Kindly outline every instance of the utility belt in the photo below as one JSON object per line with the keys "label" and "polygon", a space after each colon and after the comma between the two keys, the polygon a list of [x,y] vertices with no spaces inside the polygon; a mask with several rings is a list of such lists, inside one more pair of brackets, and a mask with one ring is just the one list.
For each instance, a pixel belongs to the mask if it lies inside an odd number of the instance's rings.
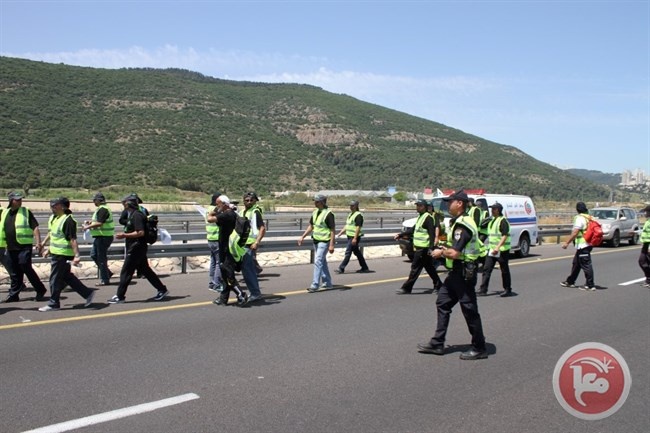
{"label": "utility belt", "polygon": [[463,277],[465,281],[471,281],[475,279],[477,275],[477,271],[478,267],[477,261],[466,261],[454,260],[452,269],[450,271],[451,274],[459,275]]}

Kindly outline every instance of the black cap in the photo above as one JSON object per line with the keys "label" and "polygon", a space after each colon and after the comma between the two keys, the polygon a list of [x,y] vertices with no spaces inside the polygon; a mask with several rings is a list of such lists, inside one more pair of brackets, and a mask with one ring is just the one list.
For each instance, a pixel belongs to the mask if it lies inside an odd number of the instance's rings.
{"label": "black cap", "polygon": [[503,206],[500,203],[496,202],[492,205],[488,207],[493,208],[499,209],[499,211],[501,211],[503,210]]}
{"label": "black cap", "polygon": [[587,213],[588,211],[588,209],[585,203],[583,202],[577,202],[576,205],[576,211],[580,213]]}
{"label": "black cap", "polygon": [[327,199],[328,198],[324,195],[322,194],[318,194],[314,196],[314,201],[317,202],[326,203]]}
{"label": "black cap", "polygon": [[97,192],[93,197],[93,201],[97,201],[104,202],[106,201],[105,197],[102,192]]}
{"label": "black cap", "polygon": [[19,192],[13,192],[13,191],[8,194],[8,199],[11,203],[12,200],[22,200],[23,198],[23,194]]}
{"label": "black cap", "polygon": [[61,205],[66,209],[70,207],[70,203],[68,198],[64,197],[58,197],[50,200],[50,207],[52,207],[56,205]]}
{"label": "black cap", "polygon": [[415,201],[415,205],[422,205],[427,206],[428,204],[427,200],[423,199],[419,199]]}
{"label": "black cap", "polygon": [[650,212],[650,205],[648,205],[641,211],[646,212]]}
{"label": "black cap", "polygon": [[138,207],[138,200],[137,195],[133,194],[129,194],[131,195],[128,195],[122,199],[122,203],[126,204],[131,207],[136,208]]}
{"label": "black cap", "polygon": [[357,206],[358,208],[359,204],[359,201],[357,200],[353,200],[349,202],[349,206]]}
{"label": "black cap", "polygon": [[244,196],[244,198],[251,198],[257,201],[259,201],[259,199],[256,193],[251,191],[252,192],[247,192]]}
{"label": "black cap", "polygon": [[219,196],[221,196],[221,193],[220,192],[216,192],[211,195],[211,200],[210,204],[213,206],[216,205],[216,201]]}
{"label": "black cap", "polygon": [[469,202],[469,198],[462,188],[461,190],[457,191],[453,193],[449,196],[442,199],[444,201],[449,201],[460,200],[465,202]]}

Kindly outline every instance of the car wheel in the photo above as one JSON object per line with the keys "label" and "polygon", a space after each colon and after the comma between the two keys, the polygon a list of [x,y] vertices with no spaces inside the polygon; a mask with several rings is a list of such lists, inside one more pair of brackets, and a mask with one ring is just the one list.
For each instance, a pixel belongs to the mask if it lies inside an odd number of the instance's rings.
{"label": "car wheel", "polygon": [[632,237],[630,238],[629,243],[631,245],[635,245],[639,243],[639,241],[640,237],[638,233],[634,233]]}
{"label": "car wheel", "polygon": [[522,258],[528,256],[530,251],[530,240],[527,234],[522,234],[519,241],[519,249],[517,252],[517,256]]}
{"label": "car wheel", "polygon": [[616,230],[613,235],[611,242],[611,245],[616,248],[620,246],[620,234],[618,230]]}

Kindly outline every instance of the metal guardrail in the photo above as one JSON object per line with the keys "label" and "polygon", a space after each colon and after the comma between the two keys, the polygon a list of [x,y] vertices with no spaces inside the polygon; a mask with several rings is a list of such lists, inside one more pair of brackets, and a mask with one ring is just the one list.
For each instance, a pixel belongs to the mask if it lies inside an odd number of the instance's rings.
{"label": "metal guardrail", "polygon": [[[206,256],[210,254],[204,231],[200,232],[180,232],[172,233],[172,244],[163,244],[159,242],[149,246],[148,255],[149,259],[170,258],[181,258],[181,273],[187,273],[187,257]],[[307,239],[300,248],[297,244],[297,240],[305,230],[286,230],[284,231],[268,231],[262,243],[260,252],[274,252],[310,250],[310,262],[313,262],[313,250],[311,242]],[[398,244],[394,239],[394,235],[400,230],[393,228],[370,228],[365,230],[365,235],[362,242],[362,247],[394,245],[398,248]],[[539,244],[543,243],[541,238],[555,237],[555,243],[560,243],[560,237],[571,233],[571,225],[551,225],[547,226],[541,226],[538,234]],[[108,249],[108,260],[122,260],[124,256],[124,242],[118,240]],[[90,261],[90,251],[92,241],[85,241],[79,238],[81,258],[82,261]],[[49,259],[41,257],[33,257],[33,263],[48,263]]]}

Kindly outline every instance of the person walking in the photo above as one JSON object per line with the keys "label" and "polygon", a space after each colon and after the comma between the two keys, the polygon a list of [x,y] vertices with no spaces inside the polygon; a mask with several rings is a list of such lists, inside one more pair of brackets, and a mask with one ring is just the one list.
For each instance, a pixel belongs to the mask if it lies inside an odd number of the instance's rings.
{"label": "person walking", "polygon": [[575,284],[581,269],[584,273],[586,280],[586,285],[578,287],[582,290],[587,291],[595,291],[596,287],[594,283],[594,275],[591,257],[591,252],[593,248],[584,238],[584,234],[587,228],[589,219],[588,209],[584,202],[576,202],[576,208],[577,214],[573,220],[573,227],[572,232],[568,240],[561,245],[562,249],[566,249],[570,243],[574,244],[576,251],[572,263],[571,271],[569,275],[560,285],[564,287],[576,288]]}
{"label": "person walking", "polygon": [[487,226],[488,240],[488,253],[485,260],[480,288],[477,292],[477,296],[486,296],[488,292],[488,288],[492,271],[494,270],[495,263],[499,263],[502,279],[503,291],[499,297],[508,297],[512,296],[511,278],[509,267],[509,255],[511,240],[510,229],[510,225],[508,221],[503,215],[503,206],[497,202],[490,206],[492,215],[492,218]]}
{"label": "person walking", "polygon": [[321,194],[317,194],[314,198],[314,204],[316,208],[313,212],[307,228],[298,241],[298,246],[301,246],[305,237],[311,233],[314,247],[314,266],[312,282],[308,291],[312,293],[322,290],[328,290],[333,288],[332,280],[327,261],[327,253],[334,253],[335,237],[335,216],[330,210],[327,205],[327,197]]}
{"label": "person walking", "polygon": [[[419,199],[415,203],[418,214],[417,220],[414,226],[413,239],[413,246],[414,252],[409,275],[407,279],[396,293],[401,295],[404,294],[411,294],[414,285],[423,269],[425,269],[433,283],[433,293],[437,293],[442,285],[442,282],[437,273],[433,257],[430,254],[431,250],[436,246],[438,242],[439,228],[436,227],[436,220],[427,210],[427,200]],[[394,239],[398,239],[400,235],[398,234]]]}
{"label": "person walking", "polygon": [[[213,301],[213,304],[227,306],[231,290],[235,293],[237,300],[237,305],[242,306],[246,305],[248,301],[248,295],[239,285],[236,279],[236,270],[245,253],[244,247],[239,244],[240,237],[235,231],[238,217],[228,196],[222,194],[216,200],[216,223],[219,227],[219,259],[221,266],[221,272],[223,284],[223,289],[218,298]],[[233,252],[237,257],[233,257]]]}
{"label": "person walking", "polygon": [[640,239],[642,246],[638,262],[640,266],[644,273],[645,278],[644,287],[650,288],[650,255],[649,251],[650,241],[650,204],[643,209],[645,213],[646,220],[643,227]]}
{"label": "person walking", "polygon": [[349,203],[350,211],[346,219],[346,224],[336,236],[340,236],[345,233],[347,237],[347,244],[345,254],[343,260],[335,271],[336,273],[340,274],[344,273],[352,254],[357,257],[360,267],[357,273],[365,273],[370,272],[366,261],[360,248],[360,243],[363,236],[363,228],[364,218],[359,209],[359,201],[354,200]]}
{"label": "person walking", "polygon": [[114,229],[115,227],[111,210],[106,204],[105,196],[100,191],[93,196],[93,201],[96,207],[91,219],[84,222],[83,230],[90,230],[90,234],[93,239],[93,243],[90,256],[95,263],[99,271],[100,281],[95,285],[100,286],[104,286],[109,284],[112,273],[108,267],[108,250],[112,243],[114,238]]}
{"label": "person walking", "polygon": [[220,227],[216,224],[217,219],[216,216],[217,212],[216,201],[221,194],[219,192],[212,194],[210,205],[205,215],[206,226],[206,236],[210,253],[209,276],[208,289],[215,292],[220,292],[223,290],[219,256],[220,252],[219,246],[220,232]]}
{"label": "person walking", "polygon": [[2,226],[3,216],[6,209],[0,206],[0,265],[4,266],[6,270],[8,275],[12,274],[10,261],[8,256],[6,252],[6,248],[7,244]]}
{"label": "person walking", "polygon": [[463,315],[471,336],[471,348],[460,355],[461,360],[474,360],[483,359],[488,357],[481,317],[479,313],[475,290],[477,279],[476,271],[477,267],[476,262],[482,251],[483,245],[478,238],[478,228],[471,217],[466,214],[466,208],[469,201],[468,196],[462,189],[443,199],[449,202],[449,212],[455,218],[450,230],[449,246],[436,249],[431,253],[435,259],[444,259],[449,272],[440,290],[436,301],[437,313],[437,324],[435,333],[429,342],[418,344],[418,351],[422,353],[429,353],[437,355],[444,355],[445,351],[444,345],[453,307],[459,302]]}
{"label": "person walking", "polygon": [[243,199],[245,208],[242,215],[250,221],[250,232],[245,244],[245,253],[242,258],[242,269],[241,271],[250,295],[248,302],[253,302],[263,299],[259,285],[258,274],[258,267],[256,259],[256,254],[260,244],[266,232],[266,229],[261,208],[257,204],[259,199],[255,192],[249,192],[244,195]]}
{"label": "person walking", "polygon": [[9,293],[3,302],[8,303],[21,301],[19,295],[24,286],[24,278],[26,275],[36,293],[35,301],[43,301],[47,290],[32,266],[32,256],[35,245],[38,251],[42,250],[41,236],[38,222],[31,211],[27,208],[22,206],[23,195],[18,192],[11,192],[8,196],[9,204],[2,214],[2,218],[0,222],[0,237],[6,249],[6,258],[10,280],[10,286]]}
{"label": "person walking", "polygon": [[[77,238],[77,223],[72,214],[69,201],[65,196],[50,200],[50,206],[53,213],[50,217],[48,223],[49,231],[43,243],[39,246],[39,251],[44,257],[51,256],[51,269],[49,282],[50,288],[50,299],[48,304],[37,309],[41,312],[60,310],[60,294],[67,284],[85,300],[84,307],[91,306],[94,296],[94,290],[87,287],[71,272],[71,265],[78,266],[80,262],[80,256]],[[44,245],[49,242],[49,249],[44,251]]]}
{"label": "person walking", "polygon": [[132,280],[134,272],[138,269],[143,275],[157,291],[157,294],[149,300],[160,301],[165,299],[169,294],[167,287],[163,284],[158,276],[149,266],[147,255],[148,245],[145,238],[146,222],[146,216],[140,211],[137,198],[131,195],[124,198],[122,202],[126,213],[126,217],[124,221],[125,226],[124,231],[115,235],[115,239],[125,239],[125,244],[126,254],[120,274],[120,279],[116,294],[106,302],[110,304],[119,304],[125,302],[125,297],[128,287]]}

